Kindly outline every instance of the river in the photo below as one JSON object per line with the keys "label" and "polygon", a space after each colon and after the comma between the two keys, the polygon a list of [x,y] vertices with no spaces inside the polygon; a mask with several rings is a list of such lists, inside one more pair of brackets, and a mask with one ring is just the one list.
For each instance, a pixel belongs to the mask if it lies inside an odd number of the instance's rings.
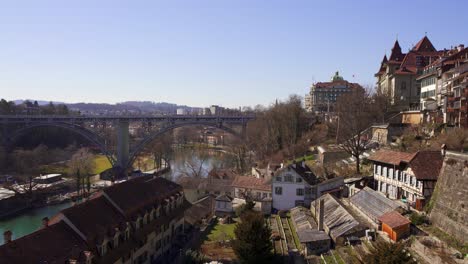
{"label": "river", "polygon": [[[163,176],[176,182],[179,177],[189,174],[190,176],[192,169],[190,168],[194,168],[198,171],[201,165],[201,176],[206,176],[213,167],[219,167],[226,163],[225,155],[218,151],[205,151],[201,153],[197,151],[183,149],[174,151],[173,157],[170,162],[172,170]],[[70,207],[73,203],[69,202],[69,203],[58,204],[29,210],[8,219],[0,220],[0,246],[4,242],[3,237],[3,233],[8,230],[12,231],[14,239],[24,236],[33,232],[41,227],[43,218],[48,217],[50,218],[55,215],[63,209]]]}

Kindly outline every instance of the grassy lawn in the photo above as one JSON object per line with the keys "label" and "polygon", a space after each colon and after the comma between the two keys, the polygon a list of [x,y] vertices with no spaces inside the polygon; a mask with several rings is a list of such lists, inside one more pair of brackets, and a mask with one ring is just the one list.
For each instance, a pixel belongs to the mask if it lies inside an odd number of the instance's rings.
{"label": "grassy lawn", "polygon": [[102,155],[97,155],[95,156],[94,165],[95,163],[94,169],[92,174],[98,174],[112,167],[106,156]]}
{"label": "grassy lawn", "polygon": [[235,236],[234,233],[234,229],[237,223],[229,224],[225,224],[215,223],[212,228],[204,239],[202,238],[203,242],[200,248],[200,251],[207,256],[209,260],[218,260],[230,263],[237,258],[232,248],[230,243],[225,243],[226,240],[233,240]]}
{"label": "grassy lawn", "polygon": [[234,234],[234,229],[236,225],[236,223],[228,224],[223,224],[217,223],[208,235],[207,237],[208,241],[229,240],[230,240],[234,239],[235,235]]}

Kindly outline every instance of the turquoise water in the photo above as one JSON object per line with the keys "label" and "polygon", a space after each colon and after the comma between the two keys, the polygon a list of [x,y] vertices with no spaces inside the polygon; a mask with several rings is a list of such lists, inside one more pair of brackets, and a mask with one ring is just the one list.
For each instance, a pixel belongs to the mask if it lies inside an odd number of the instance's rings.
{"label": "turquoise water", "polygon": [[45,216],[50,218],[56,214],[61,210],[67,208],[71,206],[71,202],[66,203],[48,206],[30,210],[14,217],[4,220],[0,220],[0,245],[4,243],[3,237],[3,233],[8,230],[12,231],[13,235],[13,239],[21,237],[31,233],[39,229],[42,225],[42,220]]}

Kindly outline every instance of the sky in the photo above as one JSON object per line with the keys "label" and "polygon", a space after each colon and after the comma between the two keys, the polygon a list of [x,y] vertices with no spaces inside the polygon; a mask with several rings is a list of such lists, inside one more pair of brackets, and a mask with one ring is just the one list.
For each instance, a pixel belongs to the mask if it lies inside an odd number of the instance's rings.
{"label": "sky", "polygon": [[278,99],[282,100],[293,94],[305,95],[313,82],[328,81],[336,70],[346,79],[366,86],[375,84],[374,76],[385,53],[389,54],[396,38],[405,52],[426,34],[438,50],[463,43],[468,44],[468,27],[465,20],[468,1],[397,0],[393,1],[368,0],[364,1],[310,0],[189,0],[155,1],[84,0],[76,1],[51,0],[9,1],[0,0],[0,98],[49,100],[68,102],[94,102],[111,103],[133,100],[177,103],[193,106],[205,106],[216,104],[228,107],[267,105]]}

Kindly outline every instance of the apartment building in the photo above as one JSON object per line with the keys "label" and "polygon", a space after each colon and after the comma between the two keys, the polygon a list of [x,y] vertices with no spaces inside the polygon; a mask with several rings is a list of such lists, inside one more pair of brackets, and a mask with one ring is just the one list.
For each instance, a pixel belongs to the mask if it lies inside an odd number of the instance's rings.
{"label": "apartment building", "polygon": [[6,263],[14,264],[18,263],[62,263],[89,264],[93,263],[138,264],[152,263],[170,258],[173,252],[178,251],[173,247],[182,236],[184,228],[184,212],[191,206],[185,199],[181,186],[162,178],[142,177],[111,186],[98,193],[92,199],[64,210],[49,220],[45,219],[41,229],[31,234],[11,241],[11,232],[5,232],[6,243],[0,247],[0,259]]}
{"label": "apartment building", "polygon": [[442,163],[443,159],[440,151],[420,151],[413,153],[409,153],[386,150],[380,150],[369,157],[368,159],[373,162],[373,173],[377,191],[382,193],[391,199],[401,199],[418,210],[422,210],[424,206],[429,200],[433,193]]}

